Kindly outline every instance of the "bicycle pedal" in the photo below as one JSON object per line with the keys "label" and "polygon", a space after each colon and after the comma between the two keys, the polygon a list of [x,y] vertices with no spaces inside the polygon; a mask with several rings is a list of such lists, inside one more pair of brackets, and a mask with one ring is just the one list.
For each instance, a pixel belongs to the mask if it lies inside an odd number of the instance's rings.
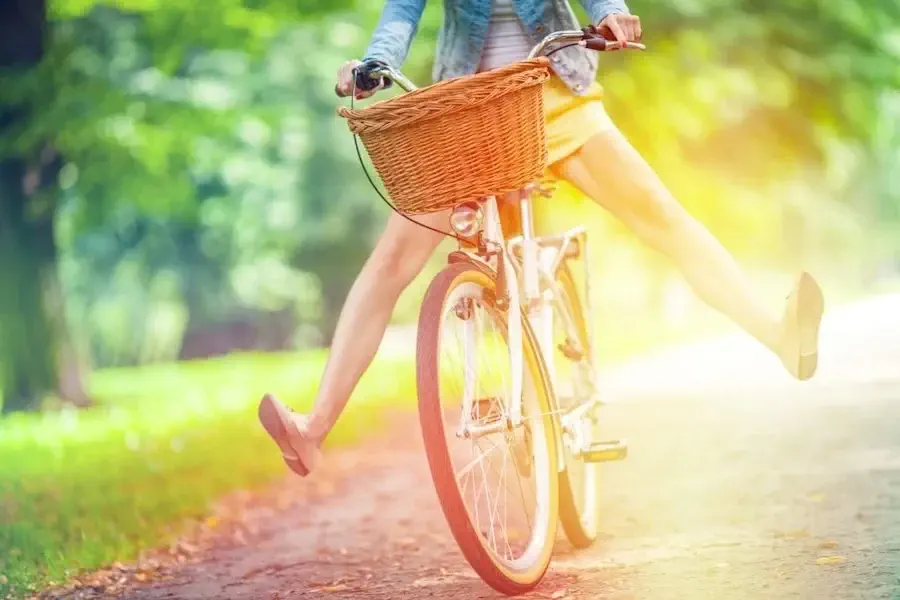
{"label": "bicycle pedal", "polygon": [[614,440],[593,443],[585,450],[581,451],[580,458],[585,462],[592,463],[611,462],[623,460],[628,456],[627,445],[626,441]]}

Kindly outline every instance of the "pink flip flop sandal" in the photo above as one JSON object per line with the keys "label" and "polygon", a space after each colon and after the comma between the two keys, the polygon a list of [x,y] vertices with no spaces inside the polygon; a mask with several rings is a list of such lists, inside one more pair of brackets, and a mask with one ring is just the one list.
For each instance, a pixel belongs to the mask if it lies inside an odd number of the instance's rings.
{"label": "pink flip flop sandal", "polygon": [[280,448],[285,463],[294,472],[301,476],[307,476],[314,469],[320,458],[321,452],[313,441],[305,435],[306,417],[294,413],[282,404],[270,394],[266,394],[261,400],[258,411],[259,420],[267,432]]}

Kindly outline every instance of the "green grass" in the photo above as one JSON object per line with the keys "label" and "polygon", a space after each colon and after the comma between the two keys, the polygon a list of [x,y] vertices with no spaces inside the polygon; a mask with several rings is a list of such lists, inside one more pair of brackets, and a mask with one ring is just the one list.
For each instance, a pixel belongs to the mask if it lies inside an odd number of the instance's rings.
{"label": "green grass", "polygon": [[[140,549],[156,546],[172,538],[183,519],[204,516],[213,500],[230,490],[260,486],[286,473],[280,458],[255,418],[255,405],[264,391],[273,391],[296,408],[309,407],[324,363],[323,352],[298,355],[244,355],[190,363],[102,371],[94,374],[89,385],[101,404],[92,410],[15,415],[0,421],[0,573],[8,582],[0,585],[0,597],[37,588],[51,580],[60,581],[74,571],[134,558]],[[404,356],[380,356],[364,380],[349,409],[328,444],[347,443],[377,421],[384,405],[413,407],[415,400],[414,367],[408,351]]]}

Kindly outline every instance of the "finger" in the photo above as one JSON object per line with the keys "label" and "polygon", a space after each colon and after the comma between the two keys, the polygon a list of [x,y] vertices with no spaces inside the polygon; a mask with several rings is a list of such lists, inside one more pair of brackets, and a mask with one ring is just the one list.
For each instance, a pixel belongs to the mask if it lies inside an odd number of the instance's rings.
{"label": "finger", "polygon": [[359,100],[365,99],[374,96],[380,87],[372,90],[357,90],[355,98]]}
{"label": "finger", "polygon": [[635,41],[636,32],[635,21],[634,17],[629,16],[626,20],[623,29],[627,36],[627,41]]}
{"label": "finger", "polygon": [[612,33],[616,41],[622,42],[627,41],[626,35],[622,27],[616,18],[612,17],[607,20],[606,24],[609,29]]}
{"label": "finger", "polygon": [[641,42],[642,38],[642,28],[641,23],[639,17],[635,17],[635,41]]}
{"label": "finger", "polygon": [[350,91],[350,88],[348,79],[342,71],[338,76],[338,80],[336,85],[336,89],[340,91],[338,92],[343,95],[349,95]]}

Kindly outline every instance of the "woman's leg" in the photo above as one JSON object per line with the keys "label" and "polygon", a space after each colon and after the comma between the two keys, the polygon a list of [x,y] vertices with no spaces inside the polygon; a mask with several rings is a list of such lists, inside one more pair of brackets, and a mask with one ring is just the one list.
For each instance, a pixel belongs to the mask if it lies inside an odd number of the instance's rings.
{"label": "woman's leg", "polygon": [[[767,309],[734,259],[706,228],[691,216],[670,193],[654,171],[616,128],[612,127],[594,136],[576,153],[554,165],[554,170],[616,216],[650,246],[672,258],[696,293],[707,303],[729,317],[758,340],[779,355],[794,375],[805,379],[813,373],[796,365],[800,355],[813,355],[817,344],[818,320],[820,316],[821,294],[811,277],[802,278],[795,295],[801,295],[800,303],[793,302],[784,321]],[[796,328],[803,329],[803,339],[785,340],[787,321],[799,323]],[[802,335],[798,332],[792,332],[795,339]]]}
{"label": "woman's leg", "polygon": [[[268,394],[260,404],[260,420],[281,448],[288,465],[303,476],[314,466],[319,447],[338,419],[359,380],[373,359],[382,339],[398,297],[421,270],[443,237],[395,214],[390,217],[387,226],[351,288],[340,314],[323,376],[311,414],[307,416],[293,414]],[[446,212],[416,217],[417,221],[438,229],[447,228]]]}

